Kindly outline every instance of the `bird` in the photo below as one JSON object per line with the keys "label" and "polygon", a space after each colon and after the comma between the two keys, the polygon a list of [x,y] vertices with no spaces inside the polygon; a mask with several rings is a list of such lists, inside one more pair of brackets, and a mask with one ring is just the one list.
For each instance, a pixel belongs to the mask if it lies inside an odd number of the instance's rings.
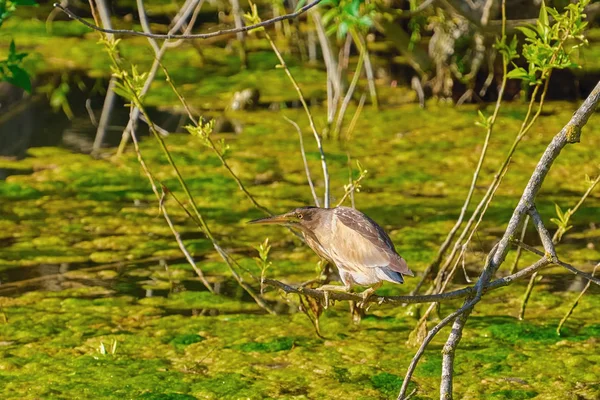
{"label": "bird", "polygon": [[308,206],[297,208],[284,214],[248,221],[252,224],[276,224],[297,228],[303,236],[307,245],[318,255],[337,267],[343,287],[332,285],[323,285],[318,289],[326,291],[341,291],[350,292],[354,286],[369,286],[361,293],[363,306],[372,294],[386,281],[399,284],[404,283],[403,275],[414,276],[404,259],[398,254],[392,241],[383,228],[365,214],[353,208],[341,206],[330,208]]}

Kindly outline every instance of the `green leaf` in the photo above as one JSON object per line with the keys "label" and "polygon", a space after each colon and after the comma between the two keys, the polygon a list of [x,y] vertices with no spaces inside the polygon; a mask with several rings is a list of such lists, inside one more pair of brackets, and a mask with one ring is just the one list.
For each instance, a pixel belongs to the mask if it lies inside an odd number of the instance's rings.
{"label": "green leaf", "polygon": [[522,67],[518,67],[508,72],[507,77],[507,78],[514,79],[529,79],[529,75],[527,71],[523,68]]}
{"label": "green leaf", "polygon": [[563,221],[564,219],[564,215],[559,205],[555,203],[555,207],[556,213],[560,220]]}
{"label": "green leaf", "polygon": [[534,40],[537,38],[537,34],[536,33],[532,28],[524,26],[520,27],[515,28],[517,29],[523,33],[528,39]]}
{"label": "green leaf", "polygon": [[539,20],[544,27],[548,27],[549,25],[549,23],[547,11],[545,5],[545,1],[542,1],[541,4],[539,18]]}
{"label": "green leaf", "polygon": [[19,66],[15,65],[9,65],[8,68],[13,76],[7,78],[7,81],[14,85],[19,87],[30,93],[31,91],[31,83],[30,78],[27,72]]}

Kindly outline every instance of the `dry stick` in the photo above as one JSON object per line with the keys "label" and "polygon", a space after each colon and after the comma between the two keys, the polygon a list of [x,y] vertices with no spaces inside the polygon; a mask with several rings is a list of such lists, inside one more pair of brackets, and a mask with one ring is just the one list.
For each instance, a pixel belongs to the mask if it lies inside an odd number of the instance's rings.
{"label": "dry stick", "polygon": [[301,89],[286,64],[280,52],[271,37],[265,30],[264,33],[279,61],[281,66],[285,71],[292,84],[296,90],[309,120],[309,124],[314,136],[320,153],[320,157],[323,171],[325,191],[324,198],[324,207],[329,209],[330,201],[329,176],[328,169],[321,138],[316,128],[312,114],[306,102]]}
{"label": "dry stick", "polygon": [[471,201],[482,166],[486,155],[490,140],[491,135],[500,109],[503,96],[507,81],[507,70],[508,60],[503,59],[503,77],[494,111],[487,130],[484,142],[468,193],[463,204],[459,217],[443,243],[441,245],[435,260],[428,266],[421,279],[411,294],[416,294],[424,283],[433,269],[437,268],[445,255],[463,221]]}
{"label": "dry stick", "polygon": [[[516,254],[515,260],[509,271],[510,271],[511,274],[517,271],[518,267],[519,260],[522,253],[522,249],[519,247]],[[526,234],[526,232],[530,217],[531,216],[527,215],[523,224],[523,226],[520,238],[520,242],[523,242]]]}
{"label": "dry stick", "polygon": [[[144,160],[141,153],[135,132],[135,128],[130,131],[138,161],[150,183],[153,191],[159,201],[159,208],[163,215],[181,250],[189,264],[191,265],[198,276],[207,289],[212,293],[215,293],[206,279],[201,269],[197,267],[195,262],[187,250],[179,234],[171,220],[166,208],[164,205],[165,193],[164,189],[162,189],[162,195],[158,190],[155,179]],[[133,105],[130,110],[130,118],[133,118]]]}
{"label": "dry stick", "polygon": [[[261,296],[257,295],[251,287],[244,282],[242,277],[238,274],[233,265],[240,266],[231,256],[220,247],[208,229],[207,225],[199,213],[195,204],[193,203],[196,213],[196,220],[212,242],[215,249],[228,266],[234,278],[250,295],[257,303],[260,306],[271,314],[275,314],[271,307],[264,301]],[[223,156],[209,136],[207,136],[206,140],[209,146],[218,157],[223,165],[234,179],[241,190],[245,193],[247,197],[255,206],[269,215],[273,215],[269,210],[259,204],[247,190],[239,178],[230,167]],[[198,126],[198,121],[194,116],[187,102],[176,87],[171,78],[167,69],[161,64],[164,73],[167,81],[174,92],[186,110],[189,117],[196,126]]]}
{"label": "dry stick", "polygon": [[[523,299],[520,310],[519,317],[520,320],[523,320],[528,302],[536,281],[537,273],[534,273],[531,277],[528,285],[524,294]],[[592,183],[588,188],[581,198],[571,211],[568,211],[568,218],[575,214],[575,213],[587,198],[596,186],[600,181],[600,174]],[[564,231],[561,231],[562,227],[558,228],[551,240],[553,244],[558,244],[564,233]],[[521,247],[519,247],[517,252],[521,251]],[[523,238],[521,238],[521,242],[523,242]]]}
{"label": "dry stick", "polygon": [[[491,257],[489,263],[485,266],[475,287],[477,291],[472,301],[467,300],[461,309],[471,309],[481,298],[483,292],[488,283],[504,261],[512,239],[517,231],[525,215],[534,203],[536,195],[539,191],[546,176],[554,161],[559,155],[562,149],[569,143],[576,143],[580,141],[581,130],[595,110],[600,99],[600,81],[563,129],[556,135],[546,149],[535,169],[515,209],[503,236],[499,243],[497,248]],[[453,325],[454,337],[460,338],[467,319],[457,319]],[[585,275],[589,280],[600,284],[600,279],[590,276],[565,263],[558,261],[558,264],[574,272]],[[452,373],[442,379],[441,388],[452,388]],[[454,358],[452,352],[443,355],[443,363],[449,364],[451,371]],[[446,391],[441,391],[441,398],[451,398],[453,393]],[[459,341],[449,339],[448,345],[453,349],[458,345]],[[544,261],[548,262],[543,253]]]}
{"label": "dry stick", "polygon": [[[528,124],[526,125],[528,114],[522,124],[521,130],[515,139],[507,157],[498,174],[496,174],[495,179],[482,200],[471,218],[468,222],[465,231],[471,231],[466,240],[461,245],[463,234],[457,241],[456,246],[461,246],[461,251],[457,259],[457,263],[464,256],[468,246],[487,212],[488,209],[495,194],[508,170],[509,164],[518,144],[529,130],[541,112],[544,101],[547,92],[549,81],[549,77],[546,82],[540,99],[540,103],[537,111]],[[443,273],[448,267],[448,262],[452,260],[453,254],[451,254],[444,265],[441,269],[434,283],[435,287],[439,287],[441,278]],[[426,320],[433,309],[431,306],[430,309],[422,316],[422,320]],[[454,268],[446,278],[446,282],[452,279],[456,268]],[[479,216],[477,221],[472,229],[470,229],[474,218],[478,213]],[[530,103],[529,111],[531,111],[534,98],[537,90],[534,90],[534,94]],[[479,208],[483,203],[483,209]]]}
{"label": "dry stick", "polygon": [[314,187],[314,185],[311,176],[310,171],[306,157],[305,148],[304,148],[302,132],[298,124],[292,120],[285,116],[282,117],[295,127],[299,136],[299,140],[300,148],[306,175],[307,179],[315,205],[320,208],[320,203]]}
{"label": "dry stick", "polygon": [[[534,286],[535,282],[542,279],[541,275],[538,280],[538,270],[534,274],[532,274],[529,281],[526,289],[524,293],[518,317],[519,320],[524,320],[524,316],[528,302]],[[522,249],[521,245],[517,248]]]}
{"label": "dry stick", "polygon": [[345,114],[348,106],[356,87],[362,71],[362,67],[364,62],[365,52],[365,47],[361,47],[360,50],[358,62],[354,73],[353,78],[339,109],[335,127],[332,133],[332,138],[338,139]]}
{"label": "dry stick", "polygon": [[[443,290],[453,277],[457,265],[460,260],[464,256],[469,244],[482,221],[492,200],[506,173],[513,155],[518,145],[524,136],[529,130],[534,122],[540,114],[548,87],[549,79],[546,82],[540,101],[539,107],[529,123],[527,122],[531,113],[537,92],[540,86],[536,86],[533,92],[532,98],[529,104],[528,111],[522,124],[520,131],[513,142],[512,146],[499,170],[496,174],[486,193],[476,208],[456,242],[450,254],[440,269],[436,278],[428,293],[444,291]],[[421,325],[425,324],[431,312],[435,309],[435,305],[431,305],[421,317],[414,331],[418,331]],[[445,271],[447,270],[460,247],[461,251],[450,273],[445,277],[445,281],[442,283]],[[471,188],[474,188],[475,180],[475,175]],[[469,234],[468,238],[463,242],[468,232]],[[464,206],[469,206],[465,201]],[[477,165],[480,169],[481,164]],[[475,224],[471,230],[474,222]]]}
{"label": "dry stick", "polygon": [[[242,268],[232,257],[223,250],[213,241],[215,248],[219,254],[224,260],[230,269],[234,277],[243,288],[255,299],[258,304],[269,312],[274,313],[268,306],[261,297],[255,294],[251,287],[247,285],[239,274],[235,270],[233,263],[240,268]],[[255,207],[261,210],[270,216],[274,215],[268,209],[258,203],[245,187],[237,175],[236,175],[210,137],[206,136],[206,141],[213,152],[217,155],[222,164],[236,182],[238,186]],[[161,64],[166,80],[186,111],[190,119],[195,126],[198,126],[199,122],[193,114],[189,105],[174,83],[167,69]],[[204,222],[198,218],[190,214],[180,201],[176,199],[182,208],[195,220],[198,225],[203,226]],[[293,234],[303,240],[300,234],[290,229]],[[250,273],[255,280],[259,280],[255,276]],[[251,272],[245,269],[247,272]]]}
{"label": "dry stick", "polygon": [[[557,328],[557,333],[560,337],[561,333],[561,330],[564,324],[572,314],[575,309],[578,305],[582,297],[589,288],[591,284],[591,281],[588,281],[586,285],[577,297],[573,303],[569,310],[561,320]],[[600,265],[600,263],[598,263],[594,268],[592,274],[593,277],[597,269]]]}
{"label": "dry stick", "polygon": [[267,20],[251,25],[245,26],[240,28],[226,29],[209,33],[199,34],[158,34],[129,30],[124,30],[106,29],[88,22],[84,19],[73,13],[68,7],[64,7],[58,3],[53,3],[54,7],[59,8],[71,18],[94,30],[108,34],[116,34],[137,36],[141,36],[156,39],[203,39],[235,33],[241,32],[245,32],[270,25],[280,21],[292,19],[297,17],[319,4],[323,0],[315,0],[295,12]]}

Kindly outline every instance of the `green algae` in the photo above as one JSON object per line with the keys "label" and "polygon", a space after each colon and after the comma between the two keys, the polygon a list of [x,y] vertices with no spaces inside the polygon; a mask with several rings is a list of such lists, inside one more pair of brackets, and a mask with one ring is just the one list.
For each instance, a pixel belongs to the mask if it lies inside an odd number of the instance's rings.
{"label": "green algae", "polygon": [[[70,397],[92,396],[146,398],[352,398],[379,399],[396,397],[414,350],[404,344],[417,319],[400,307],[373,306],[358,328],[352,325],[345,303],[330,307],[320,319],[325,340],[317,338],[309,321],[297,309],[297,298],[268,288],[266,295],[283,315],[267,316],[236,284],[224,279],[230,272],[195,225],[169,198],[166,203],[175,225],[198,264],[223,294],[215,296],[203,290],[190,266],[185,264],[133,154],[115,160],[98,160],[52,148],[32,149],[25,162],[37,171],[32,174],[12,176],[0,184],[0,271],[34,271],[44,263],[106,263],[160,256],[175,257],[166,266],[154,262],[121,268],[70,271],[62,275],[74,288],[46,285],[55,291],[35,291],[0,300],[0,381],[3,398]],[[433,105],[429,111],[403,105],[400,126],[397,108],[374,112],[366,108],[347,150],[370,171],[356,200],[358,207],[384,226],[414,271],[424,270],[457,216],[472,177],[455,172],[473,168],[483,132],[472,125],[476,109],[457,109]],[[456,390],[461,398],[525,398],[531,395],[560,399],[575,391],[587,399],[600,395],[593,369],[600,360],[594,350],[600,331],[596,316],[600,301],[592,293],[584,297],[561,337],[555,335],[556,325],[577,293],[551,291],[551,278],[572,281],[559,267],[543,271],[544,278],[532,296],[526,321],[516,320],[524,282],[489,293],[470,319],[456,357]],[[239,191],[212,154],[192,137],[174,134],[166,139],[216,237],[233,253],[248,281],[258,287],[246,271],[259,275],[253,248],[268,236],[272,244],[270,277],[297,284],[317,276],[317,257],[284,229],[246,226],[248,220],[262,216]],[[283,119],[263,110],[250,113],[234,113],[246,125],[243,134],[228,138],[231,164],[257,199],[277,213],[310,202],[296,137]],[[569,116],[572,106],[558,107],[557,115],[542,116],[545,135],[529,137],[527,151],[516,159],[467,256],[467,269],[474,277],[481,266],[484,251],[500,234],[539,154],[551,136]],[[566,148],[550,173],[538,207],[546,222],[554,213],[554,200],[565,206],[576,203],[585,188],[584,174],[594,175],[595,148],[599,145],[596,126],[590,125],[581,145]],[[593,194],[574,218],[575,225],[558,249],[561,256],[587,270],[597,255],[597,230],[588,224],[594,221],[600,198]],[[444,330],[428,349],[414,374],[419,398],[437,397]],[[347,182],[346,150],[334,142],[324,142],[330,160],[333,196],[339,199]],[[182,199],[175,177],[151,140],[142,140],[142,151],[157,177]],[[501,155],[509,146],[519,122],[507,117],[524,112],[516,105],[509,105],[494,143]],[[416,282],[408,278],[405,285],[385,284],[378,293],[390,295],[406,294]],[[320,192],[323,188],[316,151],[311,147],[309,161]],[[282,112],[303,124],[304,117],[295,109]],[[457,300],[442,306],[443,316],[461,304]],[[565,179],[574,165],[583,163],[576,178]],[[483,170],[482,183],[492,179],[494,167]],[[564,373],[547,370],[559,360]],[[271,180],[260,180],[262,173],[277,171]],[[490,154],[492,166],[501,161],[500,155]],[[535,259],[525,254],[521,266]],[[481,197],[484,189],[479,187],[474,196]],[[265,146],[265,134],[274,140]],[[429,131],[441,142],[433,143]]]}

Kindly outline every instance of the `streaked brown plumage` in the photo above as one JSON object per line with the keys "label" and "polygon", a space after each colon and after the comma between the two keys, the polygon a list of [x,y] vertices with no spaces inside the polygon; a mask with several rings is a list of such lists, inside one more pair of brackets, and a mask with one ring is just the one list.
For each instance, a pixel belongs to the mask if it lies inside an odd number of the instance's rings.
{"label": "streaked brown plumage", "polygon": [[307,243],[318,255],[336,265],[346,290],[350,289],[354,285],[379,287],[384,280],[396,283],[403,283],[403,275],[415,276],[408,267],[404,259],[397,253],[391,240],[384,230],[375,222],[364,214],[354,209],[346,207],[339,207],[328,209],[313,207],[302,207],[282,215],[251,221],[251,223],[288,225],[300,229]]}

